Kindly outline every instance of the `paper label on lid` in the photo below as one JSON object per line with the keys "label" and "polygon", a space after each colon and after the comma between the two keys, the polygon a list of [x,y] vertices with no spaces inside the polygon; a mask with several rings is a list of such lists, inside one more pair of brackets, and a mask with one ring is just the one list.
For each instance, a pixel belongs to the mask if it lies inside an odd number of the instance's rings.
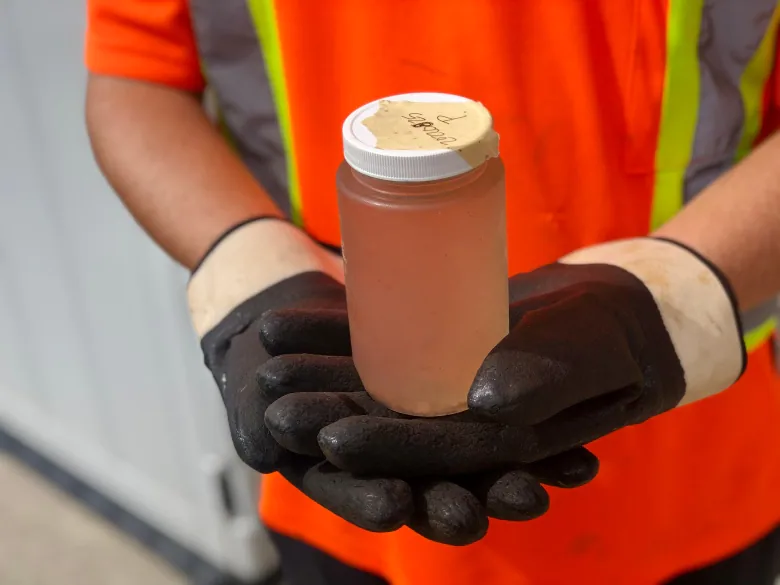
{"label": "paper label on lid", "polygon": [[481,103],[472,101],[454,102],[423,102],[382,100],[376,113],[361,122],[376,137],[376,148],[387,150],[435,150],[448,149],[458,153],[470,167],[475,168],[487,160],[498,156],[498,134],[493,130],[491,114]]}

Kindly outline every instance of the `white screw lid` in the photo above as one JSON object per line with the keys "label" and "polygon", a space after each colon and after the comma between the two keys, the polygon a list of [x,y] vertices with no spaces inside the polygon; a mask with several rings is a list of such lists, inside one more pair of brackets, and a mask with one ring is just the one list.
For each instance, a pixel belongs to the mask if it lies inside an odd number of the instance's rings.
{"label": "white screw lid", "polygon": [[493,129],[491,114],[482,104],[456,95],[437,93],[411,93],[388,97],[366,104],[349,115],[343,125],[344,156],[347,163],[358,172],[379,179],[402,182],[420,182],[444,179],[465,173],[479,166],[489,159],[498,156],[498,136]]}

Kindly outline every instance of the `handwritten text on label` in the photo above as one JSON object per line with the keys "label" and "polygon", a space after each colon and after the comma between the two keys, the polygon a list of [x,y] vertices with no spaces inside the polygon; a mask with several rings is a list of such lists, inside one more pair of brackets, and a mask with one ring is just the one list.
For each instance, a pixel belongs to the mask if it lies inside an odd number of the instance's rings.
{"label": "handwritten text on label", "polygon": [[[402,115],[403,118],[410,122],[411,127],[419,129],[426,134],[443,145],[448,145],[457,142],[457,138],[446,134],[442,131],[430,121],[426,119],[424,115],[412,112],[407,115]],[[436,119],[441,123],[449,125],[452,121],[468,117],[466,112],[461,116],[453,117],[442,115],[438,115]]]}

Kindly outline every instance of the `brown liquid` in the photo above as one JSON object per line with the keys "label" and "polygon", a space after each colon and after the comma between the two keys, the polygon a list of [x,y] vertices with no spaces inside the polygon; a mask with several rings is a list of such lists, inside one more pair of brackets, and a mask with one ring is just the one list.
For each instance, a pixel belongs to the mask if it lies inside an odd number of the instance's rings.
{"label": "brown liquid", "polygon": [[337,179],[351,340],[355,365],[370,396],[399,412],[421,416],[439,416],[465,410],[469,387],[486,354],[508,333],[508,290],[506,246],[504,172],[500,159],[492,159],[475,170],[451,179],[421,183],[395,183],[362,176],[344,162],[338,170]]}

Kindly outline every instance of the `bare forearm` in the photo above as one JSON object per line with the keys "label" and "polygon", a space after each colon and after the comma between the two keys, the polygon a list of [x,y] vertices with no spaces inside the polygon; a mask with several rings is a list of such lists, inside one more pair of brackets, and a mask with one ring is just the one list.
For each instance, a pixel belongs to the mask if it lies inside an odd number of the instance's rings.
{"label": "bare forearm", "polygon": [[277,208],[209,122],[195,97],[175,89],[129,80],[93,76],[89,81],[86,112],[89,132],[96,158],[104,174],[138,222],[165,251],[187,268],[192,268],[222,232],[243,220],[260,215],[282,215]]}
{"label": "bare forearm", "polygon": [[679,241],[698,251],[721,269],[732,283],[740,308],[749,309],[780,293],[780,133],[777,133],[731,171],[715,182],[673,219],[659,229],[655,234]]}

